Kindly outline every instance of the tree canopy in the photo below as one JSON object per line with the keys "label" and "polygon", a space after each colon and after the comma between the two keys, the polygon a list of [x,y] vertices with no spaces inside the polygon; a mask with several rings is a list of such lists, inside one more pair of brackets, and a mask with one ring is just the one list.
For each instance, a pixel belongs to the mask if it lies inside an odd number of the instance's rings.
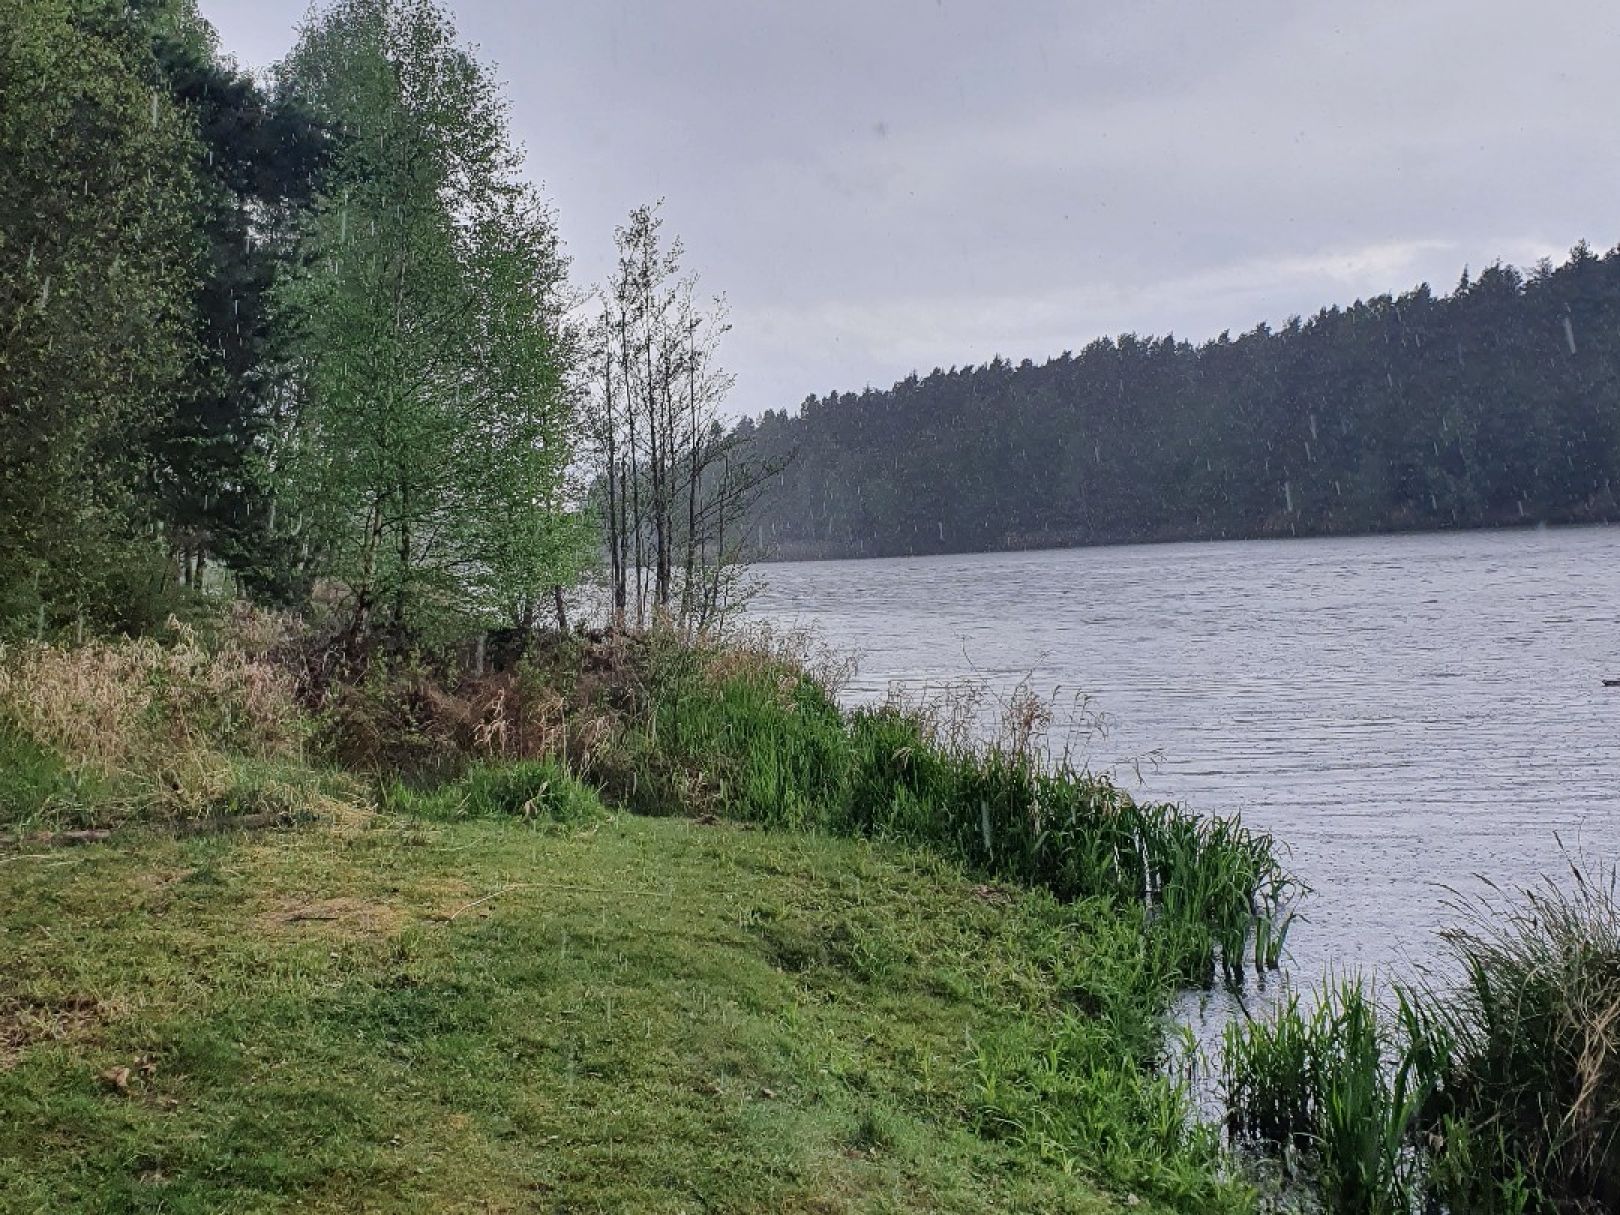
{"label": "tree canopy", "polygon": [[266,79],[241,72],[188,0],[0,0],[0,451],[0,635],[88,628],[150,628],[184,588],[218,585],[281,604],[321,605],[341,618],[354,653],[403,649],[501,623],[533,625],[538,604],[577,579],[593,557],[582,488],[574,484],[582,391],[565,258],[548,205],[524,179],[499,83],[431,0],[338,0],[311,13],[290,56]]}
{"label": "tree canopy", "polygon": [[188,372],[191,288],[202,261],[196,206],[197,131],[166,85],[154,48],[154,14],[90,0],[0,0],[0,305],[0,617],[118,617],[130,598],[128,582],[151,567],[153,511],[143,497],[153,440]]}
{"label": "tree canopy", "polygon": [[521,156],[508,134],[504,101],[491,74],[460,45],[446,13],[426,0],[340,0],[313,17],[282,69],[282,83],[342,134],[332,169],[301,230],[304,259],[279,298],[295,336],[296,392],[270,462],[283,509],[279,524],[345,593],[355,637],[382,629],[396,646],[426,633],[530,617],[541,594],[575,577],[581,560],[578,528],[568,516],[564,481],[572,455],[571,334],[563,322],[567,270],[549,211],[519,175]]}

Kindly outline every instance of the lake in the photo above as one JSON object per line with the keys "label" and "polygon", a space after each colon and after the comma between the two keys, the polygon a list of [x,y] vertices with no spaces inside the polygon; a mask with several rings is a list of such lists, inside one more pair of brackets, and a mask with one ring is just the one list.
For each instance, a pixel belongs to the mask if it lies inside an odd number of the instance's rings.
{"label": "lake", "polygon": [[1601,680],[1620,675],[1620,527],[1147,546],[770,565],[750,613],[778,624],[812,626],[826,642],[860,657],[848,699],[878,699],[894,681],[917,685],[972,676],[1003,694],[1023,678],[1067,704],[1078,693],[1105,719],[1106,733],[1075,727],[1065,739],[1093,768],[1112,771],[1141,795],[1242,817],[1287,845],[1294,870],[1313,890],[1289,939],[1293,974],[1310,981],[1329,968],[1407,968],[1435,957],[1436,930],[1455,921],[1454,897],[1568,877],[1570,859],[1611,861],[1620,851],[1620,692]]}

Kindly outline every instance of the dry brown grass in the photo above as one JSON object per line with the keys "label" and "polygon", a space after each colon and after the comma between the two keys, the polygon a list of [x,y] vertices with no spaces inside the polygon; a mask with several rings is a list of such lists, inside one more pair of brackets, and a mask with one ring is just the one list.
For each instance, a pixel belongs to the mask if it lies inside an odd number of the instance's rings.
{"label": "dry brown grass", "polygon": [[1033,676],[1026,675],[1004,690],[988,677],[971,677],[939,682],[890,683],[883,706],[912,720],[929,741],[952,753],[993,752],[1036,762],[1083,766],[1073,749],[1107,734],[1106,723],[1085,694],[1056,688],[1046,692],[1035,687]]}
{"label": "dry brown grass", "polygon": [[359,939],[395,936],[411,919],[410,913],[397,903],[343,896],[307,901],[298,899],[282,900],[274,907],[256,917],[256,928],[271,935],[313,934],[336,939]]}
{"label": "dry brown grass", "polygon": [[406,670],[391,673],[380,670],[364,683],[329,687],[322,706],[323,746],[329,755],[347,767],[368,772],[451,773],[476,760],[558,758],[575,750],[573,735],[585,730],[588,745],[599,745],[599,732],[589,714],[575,715],[558,690],[510,671],[448,678],[434,672]]}
{"label": "dry brown grass", "polygon": [[298,701],[295,675],[268,655],[255,656],[231,638],[238,623],[255,646],[275,645],[272,626],[262,621],[231,622],[224,639],[206,645],[193,631],[171,620],[166,639],[95,641],[72,647],[33,644],[0,650],[0,732],[41,749],[67,774],[67,783],[38,794],[14,791],[0,809],[0,820],[24,821],[48,828],[75,826],[112,827],[147,819],[183,820],[244,813],[281,812],[338,819],[358,812],[320,790],[321,778],[302,764],[308,723]]}
{"label": "dry brown grass", "polygon": [[59,755],[71,766],[111,775],[134,772],[157,775],[159,782],[206,785],[220,773],[219,750],[264,759],[297,757],[304,736],[293,681],[284,670],[232,646],[210,651],[188,628],[171,621],[175,641],[167,646],[151,639],[90,643],[72,648],[33,644],[0,652],[0,719]]}
{"label": "dry brown grass", "polygon": [[774,627],[765,623],[751,623],[726,632],[723,643],[700,643],[698,648],[710,655],[710,673],[719,683],[735,677],[769,672],[782,675],[792,681],[805,674],[822,686],[830,696],[837,698],[857,670],[858,656],[829,646],[813,629]]}

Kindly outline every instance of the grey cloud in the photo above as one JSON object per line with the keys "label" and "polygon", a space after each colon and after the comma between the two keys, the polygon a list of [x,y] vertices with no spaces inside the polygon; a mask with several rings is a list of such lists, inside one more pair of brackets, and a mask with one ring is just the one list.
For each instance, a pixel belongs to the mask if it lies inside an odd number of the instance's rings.
{"label": "grey cloud", "polygon": [[[1581,236],[1603,246],[1619,240],[1620,11],[1606,0],[1533,6],[1512,0],[1404,0],[1122,4],[964,0],[674,0],[568,5],[459,0],[459,24],[501,66],[533,170],[554,200],[582,282],[600,277],[609,263],[612,229],[633,204],[661,196],[707,288],[729,294],[736,320],[729,347],[740,409],[792,406],[808,392],[886,383],[911,371],[1005,355],[1040,358],[1123,329],[1203,337],[1424,280],[1449,288],[1462,265],[1555,254]],[[236,0],[203,0],[204,10],[246,62],[267,62],[286,48],[298,10]]]}

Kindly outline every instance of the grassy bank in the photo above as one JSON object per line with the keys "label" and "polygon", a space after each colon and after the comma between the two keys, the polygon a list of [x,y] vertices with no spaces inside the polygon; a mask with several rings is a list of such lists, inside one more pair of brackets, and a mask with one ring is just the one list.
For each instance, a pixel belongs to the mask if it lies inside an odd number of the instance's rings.
{"label": "grassy bank", "polygon": [[0,904],[0,1209],[58,1211],[379,1210],[1106,1211],[1141,1195],[1143,1209],[1242,1210],[1242,1190],[1216,1182],[1212,1142],[1183,1132],[1173,1088],[1131,1064],[1156,1032],[1132,983],[1141,966],[1139,928],[1097,905],[986,886],[925,852],[804,835],[624,816],[556,825],[539,819],[438,822],[381,815],[278,832],[178,840],[154,837],[4,860]]}
{"label": "grassy bank", "polygon": [[[1249,1209],[1248,1188],[1229,1178],[1215,1131],[1190,1126],[1181,1078],[1164,1065],[1162,1012],[1176,983],[1241,977],[1282,877],[1264,840],[1169,807],[1143,807],[1109,784],[1046,759],[1027,732],[988,748],[953,740],[924,709],[841,713],[821,677],[774,643],[707,650],[649,638],[569,638],[477,677],[450,661],[404,663],[334,679],[288,636],[238,623],[225,637],[12,651],[0,687],[4,817],[15,848],[0,859],[5,965],[0,968],[0,1205],[17,1209],[1106,1210],[1125,1205],[1191,1211]],[[169,830],[268,809],[296,828],[181,838]],[[44,847],[40,834],[103,825],[124,833],[87,850]]]}
{"label": "grassy bank", "polygon": [[[1110,1210],[1246,1211],[1260,1205],[1231,1148],[1339,1212],[1598,1212],[1613,1204],[1620,1108],[1620,920],[1611,883],[1545,896],[1452,937],[1464,985],[1397,991],[1386,1008],[1355,982],[1231,1030],[1224,1059],[1229,1136],[1194,1123],[1180,1064],[1167,1053],[1164,1013],[1179,986],[1229,984],[1274,967],[1287,931],[1290,884],[1267,837],[1172,806],[1148,804],[1042,750],[1043,707],[1015,697],[997,741],[972,742],[947,703],[841,710],[834,673],[763,637],[717,649],[652,637],[560,637],[475,675],[453,655],[333,672],[307,637],[252,617],[155,641],[21,648],[0,661],[0,1098],[0,1210]],[[112,839],[85,850],[53,847],[53,833],[112,827]]]}

